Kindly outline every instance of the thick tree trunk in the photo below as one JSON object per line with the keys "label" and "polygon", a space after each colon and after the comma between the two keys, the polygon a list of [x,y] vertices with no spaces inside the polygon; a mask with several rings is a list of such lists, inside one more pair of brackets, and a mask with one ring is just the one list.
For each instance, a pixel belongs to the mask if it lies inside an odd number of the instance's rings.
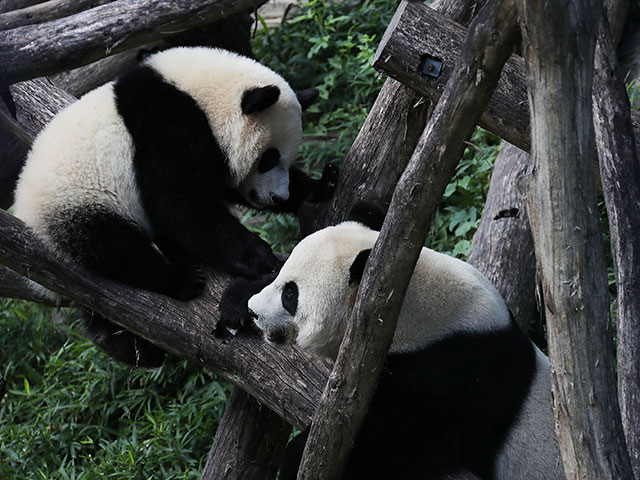
{"label": "thick tree trunk", "polygon": [[[394,332],[397,319],[411,275],[437,205],[465,147],[464,142],[470,136],[496,85],[503,65],[511,53],[516,36],[515,7],[512,2],[495,0],[487,4],[472,25],[462,58],[423,133],[411,159],[395,190],[385,223],[367,264],[353,312],[333,370],[315,415],[298,475],[299,479],[334,479],[339,477],[358,429],[365,415]],[[395,18],[407,7],[407,2],[402,2]],[[420,211],[420,218],[412,218]],[[392,21],[390,29],[397,25]]]}
{"label": "thick tree trunk", "polygon": [[616,273],[617,293],[617,356],[618,390],[622,419],[628,449],[636,478],[640,478],[640,164],[636,155],[636,147],[631,129],[629,101],[624,84],[616,76],[615,50],[607,23],[603,21],[600,25],[595,57],[596,69],[593,88],[595,133],[604,195],[609,219],[611,245]]}
{"label": "thick tree trunk", "polygon": [[480,225],[473,238],[473,249],[467,261],[480,270],[493,284],[501,294],[513,315],[516,322],[525,333],[530,334],[534,327],[533,323],[536,310],[535,292],[536,284],[536,265],[532,238],[522,192],[521,182],[530,166],[530,155],[511,144],[505,143],[495,162],[490,187]]}
{"label": "thick tree trunk", "polygon": [[541,269],[552,373],[552,395],[558,435],[565,471],[569,479],[632,479],[633,475],[625,444],[617,401],[603,244],[596,203],[593,146],[593,122],[591,104],[595,35],[600,7],[599,1],[563,3],[517,0],[521,21],[524,47],[529,73],[528,80],[531,109],[533,156],[535,167],[527,200],[528,212],[532,228],[537,259]]}
{"label": "thick tree trunk", "polygon": [[235,387],[230,398],[219,426],[202,475],[201,480],[269,480],[276,477],[279,461],[291,431],[291,426],[267,407],[261,404],[237,387]]}

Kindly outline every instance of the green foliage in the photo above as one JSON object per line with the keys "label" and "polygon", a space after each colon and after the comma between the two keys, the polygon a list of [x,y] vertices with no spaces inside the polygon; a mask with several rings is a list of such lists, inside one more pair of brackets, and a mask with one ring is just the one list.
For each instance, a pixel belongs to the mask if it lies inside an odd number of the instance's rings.
{"label": "green foliage", "polygon": [[469,146],[466,150],[457,168],[455,176],[451,183],[447,186],[431,232],[427,240],[426,245],[438,251],[462,258],[466,258],[472,249],[471,240],[479,224],[489,185],[489,181],[495,158],[500,150],[500,139],[494,135],[482,129],[478,128],[472,137]]}
{"label": "green foliage", "polygon": [[[346,155],[381,87],[384,80],[370,65],[379,41],[397,6],[397,2],[392,0],[379,0],[358,2],[329,2],[314,0],[291,10],[285,22],[276,29],[265,27],[257,33],[253,46],[257,58],[286,78],[296,90],[314,86],[321,91],[317,102],[304,113],[304,141],[298,158],[303,167],[315,177],[319,176],[324,165],[329,162],[340,163]],[[277,251],[290,251],[300,238],[297,222],[280,215],[260,215],[258,221],[251,221],[252,215],[247,216],[248,224],[272,244]]]}
{"label": "green foliage", "polygon": [[52,322],[50,310],[24,302],[4,300],[0,305],[0,343],[2,376],[8,380],[8,390],[0,405],[0,478],[72,479],[198,479],[227,397],[228,387],[207,370],[170,357],[161,368],[151,372],[128,368],[112,361],[79,334],[79,326],[72,324],[68,330]]}

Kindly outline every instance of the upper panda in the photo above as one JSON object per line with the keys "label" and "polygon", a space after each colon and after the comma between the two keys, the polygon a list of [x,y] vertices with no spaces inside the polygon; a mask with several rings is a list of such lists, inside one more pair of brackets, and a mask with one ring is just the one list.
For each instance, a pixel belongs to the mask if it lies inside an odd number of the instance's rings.
{"label": "upper panda", "polygon": [[[440,479],[459,471],[470,471],[482,479],[564,479],[553,420],[548,359],[518,329],[498,292],[482,274],[462,261],[423,247],[406,294],[391,347],[369,411],[358,435],[347,466],[344,479]],[[248,312],[268,340],[296,344],[309,351],[335,359],[352,309],[366,260],[378,236],[377,232],[358,222],[349,221],[320,231],[305,238],[296,246],[273,282],[249,299]],[[302,448],[302,442],[294,440],[283,462],[281,479],[294,478]]]}
{"label": "upper panda", "polygon": [[[230,203],[283,212],[293,212],[306,198],[316,201],[328,197],[335,184],[336,170],[328,166],[320,180],[312,180],[292,165],[302,138],[301,111],[318,96],[315,88],[296,93],[280,75],[251,59],[224,50],[200,47],[178,47],[154,54],[129,73],[90,92],[58,114],[35,140],[15,190],[14,212],[61,257],[111,279],[186,301],[198,295],[204,286],[203,275],[191,265],[207,264],[237,275],[252,277],[275,270],[279,265],[268,244],[242,226],[229,209]],[[111,337],[120,329],[97,318],[93,323],[94,337],[108,351],[110,344],[128,342],[137,348],[121,355],[121,360],[142,365],[159,363],[151,354],[141,359],[139,346],[152,347],[136,337],[123,335],[118,341]]]}

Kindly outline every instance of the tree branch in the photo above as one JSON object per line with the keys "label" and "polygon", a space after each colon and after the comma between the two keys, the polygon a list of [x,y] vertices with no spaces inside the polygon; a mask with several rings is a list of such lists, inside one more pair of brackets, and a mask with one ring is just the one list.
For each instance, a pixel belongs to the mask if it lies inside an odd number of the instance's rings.
{"label": "tree branch", "polygon": [[203,297],[188,303],[180,302],[158,294],[130,289],[122,285],[110,282],[90,273],[61,263],[45,250],[41,243],[30,234],[22,222],[0,210],[0,263],[75,302],[91,309],[170,352],[182,357],[206,366],[253,395],[293,425],[302,428],[309,424],[327,377],[327,367],[321,360],[290,346],[274,346],[256,337],[238,336],[228,341],[220,341],[210,333],[217,322],[218,301],[227,281],[221,272],[209,277],[208,291]]}
{"label": "tree branch", "polygon": [[617,352],[618,394],[627,446],[636,478],[640,478],[640,231],[640,168],[630,122],[630,105],[624,84],[616,75],[617,65],[613,40],[605,17],[600,25],[595,55],[595,74],[593,87],[595,136],[599,159],[603,191],[608,214],[611,243],[616,274],[617,292]]}
{"label": "tree branch", "polygon": [[600,9],[600,1],[564,3],[552,3],[533,0],[517,0],[527,63],[532,129],[534,170],[527,200],[527,206],[534,239],[536,255],[542,275],[552,376],[552,395],[558,436],[565,472],[568,478],[599,479],[633,479],[633,474],[625,446],[617,400],[603,241],[598,217],[595,190],[592,102],[593,55]]}
{"label": "tree branch", "polygon": [[[395,190],[383,228],[369,259],[342,345],[328,383],[316,412],[298,475],[299,479],[338,478],[347,458],[352,443],[365,415],[394,332],[406,289],[437,205],[465,147],[464,142],[471,134],[497,83],[502,66],[510,55],[516,36],[515,6],[511,0],[491,0],[482,10],[470,29],[463,56],[421,137],[417,147]],[[416,2],[402,2],[394,19],[398,19],[410,5],[428,8]],[[399,23],[392,21],[388,31],[401,27]],[[412,218],[415,212],[421,212],[419,218]],[[406,33],[398,29],[397,36]]]}
{"label": "tree branch", "polygon": [[127,0],[116,0],[109,3],[68,17],[37,25],[24,26],[5,31],[0,39],[0,84],[5,85],[70,69],[93,62],[99,59],[187,29],[213,22],[223,17],[260,5],[265,0],[162,0],[140,0],[134,3]]}
{"label": "tree branch", "polygon": [[30,25],[44,22],[60,18],[94,7],[107,3],[114,0],[50,0],[45,2],[0,14],[0,30],[5,30],[25,25]]}

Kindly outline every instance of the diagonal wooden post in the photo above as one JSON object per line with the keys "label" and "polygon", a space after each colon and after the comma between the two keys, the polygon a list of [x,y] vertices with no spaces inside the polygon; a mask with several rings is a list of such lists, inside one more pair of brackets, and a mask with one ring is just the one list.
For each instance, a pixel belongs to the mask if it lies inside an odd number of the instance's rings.
{"label": "diagonal wooden post", "polygon": [[[490,0],[472,24],[461,58],[396,188],[382,231],[369,259],[351,318],[333,370],[315,415],[298,475],[298,479],[338,479],[347,459],[350,448],[365,415],[394,332],[397,319],[412,271],[427,234],[427,230],[436,207],[464,149],[464,141],[470,136],[496,85],[503,65],[511,53],[516,36],[515,6],[512,0]],[[401,14],[408,2],[402,2],[394,18]],[[392,20],[390,30],[396,26]]]}

